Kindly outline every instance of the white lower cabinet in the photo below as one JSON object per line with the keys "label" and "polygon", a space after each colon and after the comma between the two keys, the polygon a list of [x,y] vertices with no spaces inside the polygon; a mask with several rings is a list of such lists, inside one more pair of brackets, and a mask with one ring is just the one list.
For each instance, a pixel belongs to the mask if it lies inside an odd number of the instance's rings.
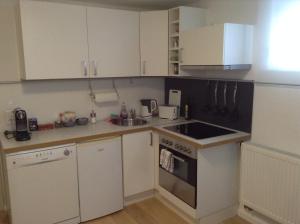
{"label": "white lower cabinet", "polygon": [[112,139],[101,140],[78,144],[78,166],[79,188],[81,222],[97,218],[117,211],[123,208],[122,167],[121,137],[111,138]]}
{"label": "white lower cabinet", "polygon": [[124,194],[125,198],[136,194],[148,191],[154,189],[154,169],[155,171],[154,162],[153,134],[152,131],[145,131],[136,133],[123,135],[123,164],[124,186]]}

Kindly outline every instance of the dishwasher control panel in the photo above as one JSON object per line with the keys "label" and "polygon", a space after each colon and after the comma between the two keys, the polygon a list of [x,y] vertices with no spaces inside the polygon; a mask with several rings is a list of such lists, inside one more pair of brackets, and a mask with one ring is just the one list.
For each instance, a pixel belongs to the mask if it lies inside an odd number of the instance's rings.
{"label": "dishwasher control panel", "polygon": [[76,146],[74,145],[65,145],[67,146],[62,146],[50,148],[40,149],[35,150],[25,151],[19,153],[15,153],[6,155],[7,170],[21,167],[32,166],[38,164],[63,160],[76,155]]}

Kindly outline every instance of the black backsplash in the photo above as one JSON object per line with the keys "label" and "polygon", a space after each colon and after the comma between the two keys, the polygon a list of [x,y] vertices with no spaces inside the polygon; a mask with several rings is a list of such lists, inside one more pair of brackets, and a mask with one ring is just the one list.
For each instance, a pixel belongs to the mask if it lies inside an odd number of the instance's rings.
{"label": "black backsplash", "polygon": [[[184,105],[189,104],[190,106],[191,118],[218,125],[246,132],[251,133],[252,120],[253,100],[254,86],[253,82],[241,81],[210,80],[175,78],[166,78],[165,83],[165,102],[168,103],[169,93],[169,89],[176,89],[181,90],[181,116],[184,116]],[[226,104],[225,108],[224,89],[227,84]],[[236,104],[234,104],[234,92],[236,86]],[[215,95],[216,85],[217,87],[217,100],[215,99]]]}

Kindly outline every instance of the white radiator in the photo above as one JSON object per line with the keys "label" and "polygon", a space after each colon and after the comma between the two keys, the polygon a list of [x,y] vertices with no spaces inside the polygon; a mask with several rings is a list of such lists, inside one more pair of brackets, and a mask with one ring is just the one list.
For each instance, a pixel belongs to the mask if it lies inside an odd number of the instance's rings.
{"label": "white radiator", "polygon": [[246,143],[245,142],[242,146],[241,177],[241,188],[240,197],[241,205],[249,207],[255,211],[273,220],[283,224],[300,224],[300,159],[296,157],[291,156],[264,148]]}

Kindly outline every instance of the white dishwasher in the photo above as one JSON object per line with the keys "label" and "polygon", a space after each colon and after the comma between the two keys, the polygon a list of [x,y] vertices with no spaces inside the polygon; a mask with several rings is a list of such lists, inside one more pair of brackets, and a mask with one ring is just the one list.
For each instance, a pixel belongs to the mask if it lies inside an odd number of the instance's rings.
{"label": "white dishwasher", "polygon": [[80,222],[79,213],[78,186],[76,152],[76,145],[74,144],[28,151],[6,155],[6,159],[8,176],[9,193],[11,213],[11,224],[74,224]]}
{"label": "white dishwasher", "polygon": [[104,139],[78,144],[77,148],[78,150],[78,172],[79,180],[80,210],[81,222],[97,218],[117,211],[123,209],[123,188],[122,165],[121,137],[114,137],[116,138]]}

